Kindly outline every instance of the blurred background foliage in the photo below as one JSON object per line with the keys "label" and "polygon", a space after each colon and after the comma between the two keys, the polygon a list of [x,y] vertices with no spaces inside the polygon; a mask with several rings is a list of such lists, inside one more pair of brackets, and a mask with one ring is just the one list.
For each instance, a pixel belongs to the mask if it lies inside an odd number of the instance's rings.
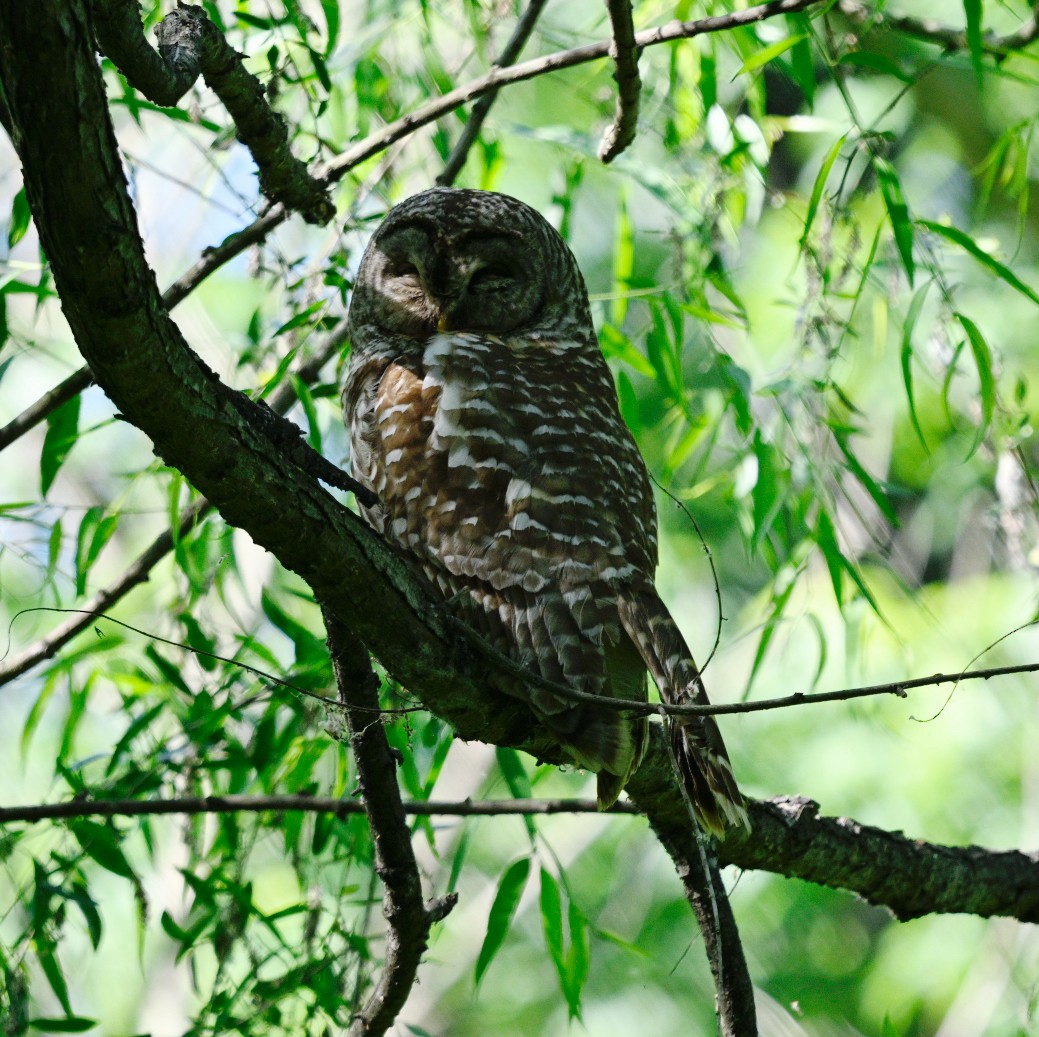
{"label": "blurred background foliage", "polygon": [[[638,140],[608,168],[594,157],[616,97],[608,62],[594,62],[503,89],[456,183],[512,193],[546,212],[578,253],[624,412],[662,489],[660,586],[706,669],[712,697],[729,702],[1036,659],[1037,259],[1035,46],[996,52],[991,38],[1029,24],[1029,4],[893,0],[886,4],[822,3],[801,13],[644,51]],[[363,818],[245,814],[8,826],[0,835],[0,1009],[7,1032],[319,1034],[342,1025],[379,971],[381,915]],[[213,514],[204,513],[136,588],[57,654],[0,689],[0,781],[4,803],[279,791],[347,797],[355,787],[351,760],[320,697],[334,695],[319,615],[306,588]],[[434,938],[399,1034],[713,1032],[712,992],[700,942],[669,861],[639,818],[416,820],[415,839],[430,892],[462,895]],[[1023,677],[723,720],[740,783],[750,796],[810,795],[825,811],[938,842],[1029,849],[1039,834],[1039,734],[1033,680]],[[1016,1037],[1039,1029],[1039,937],[1016,922],[944,916],[900,924],[846,894],[764,874],[729,875],[766,1035]],[[203,283],[174,313],[192,345],[228,382],[264,397],[291,388],[294,418],[331,460],[347,460],[335,385],[345,348],[327,335],[343,314],[363,241],[390,204],[433,183],[469,116],[461,109],[354,168],[335,191],[340,218],[326,230],[293,221]],[[0,611],[10,660],[110,586],[195,497],[93,386],[4,451],[0,530]],[[204,7],[269,88],[304,159],[324,159],[491,66],[520,13],[507,1],[207,0]],[[219,103],[200,85],[173,111],[146,104],[104,61],[112,111],[147,249],[163,287],[262,208],[251,163]],[[28,212],[7,140],[0,151],[0,218],[7,221],[0,285],[0,420],[9,420],[79,366]],[[388,724],[408,798],[587,795],[588,775],[539,767],[511,752],[455,742],[442,722],[417,712]],[[547,2],[524,58],[606,38],[603,4]],[[687,2],[635,4],[637,29],[731,9]],[[295,373],[324,348],[332,355],[315,378]],[[144,3],[149,31],[169,6]],[[406,692],[386,686],[387,705],[406,703]]]}

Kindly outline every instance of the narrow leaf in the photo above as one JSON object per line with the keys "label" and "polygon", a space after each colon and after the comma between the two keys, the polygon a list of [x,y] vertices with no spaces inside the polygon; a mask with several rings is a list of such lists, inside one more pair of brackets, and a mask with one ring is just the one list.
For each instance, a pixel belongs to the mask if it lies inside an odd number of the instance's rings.
{"label": "narrow leaf", "polygon": [[924,449],[929,451],[917,414],[912,382],[912,337],[914,328],[931,282],[927,282],[917,290],[910,304],[903,326],[901,353],[901,366],[904,384],[907,396],[910,420]]}
{"label": "narrow leaf", "polygon": [[69,1016],[65,1018],[37,1018],[29,1020],[29,1026],[44,1033],[81,1033],[99,1026],[96,1020],[83,1017]]}
{"label": "narrow leaf", "polygon": [[78,433],[80,406],[80,397],[76,395],[50,413],[47,419],[47,428],[41,455],[40,470],[41,494],[46,495],[62,465],[76,441]]}
{"label": "narrow leaf", "polygon": [[898,176],[891,164],[882,158],[875,158],[874,164],[886,210],[891,224],[897,248],[910,285],[913,285],[915,269],[913,257],[913,225]]}
{"label": "narrow leaf", "polygon": [[972,320],[957,312],[955,316],[966,332],[978,372],[980,388],[981,406],[981,418],[974,441],[968,454],[968,458],[972,456],[981,444],[987,431],[991,424],[995,406],[995,384],[992,367],[992,357],[988,346],[980,331]]}
{"label": "narrow leaf", "polygon": [[806,35],[799,35],[781,40],[757,52],[745,61],[734,77],[749,71],[753,71],[765,65],[798,43],[807,39]]}
{"label": "narrow leaf", "polygon": [[542,867],[540,874],[540,906],[544,935],[549,955],[558,974],[561,986],[565,980],[563,952],[564,941],[560,890],[558,881]]}
{"label": "narrow leaf", "polygon": [[982,0],[963,0],[966,25],[966,35],[971,62],[979,88],[981,87],[983,75],[982,18]]}
{"label": "narrow leaf", "polygon": [[845,133],[835,141],[827,153],[814,183],[805,219],[804,229],[798,246],[803,249],[814,221],[829,174],[849,134]]}
{"label": "narrow leaf", "polygon": [[513,863],[505,872],[500,880],[499,887],[489,914],[487,932],[480,950],[474,973],[474,980],[477,985],[501,947],[509,930],[529,874],[530,866],[530,858],[521,858]]}
{"label": "narrow leaf", "polygon": [[1039,306],[1039,294],[1019,279],[1011,270],[980,248],[973,239],[959,229],[929,220],[916,220],[917,225],[933,232],[960,246],[1003,281]]}

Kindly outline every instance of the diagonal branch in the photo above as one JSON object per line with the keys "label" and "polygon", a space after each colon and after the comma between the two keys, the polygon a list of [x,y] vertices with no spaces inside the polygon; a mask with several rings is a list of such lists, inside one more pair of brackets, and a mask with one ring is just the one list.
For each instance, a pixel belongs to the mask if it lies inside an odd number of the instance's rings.
{"label": "diagonal branch", "polygon": [[[969,43],[966,31],[945,24],[934,19],[906,16],[880,10],[854,0],[840,0],[836,9],[857,24],[872,29],[894,31],[939,45],[947,51],[968,50]],[[1018,29],[1005,35],[1000,35],[990,32],[983,35],[981,41],[981,49],[1000,60],[1015,50],[1021,50],[1039,38],[1039,12],[1035,12]]]}
{"label": "diagonal branch", "polygon": [[612,28],[610,55],[615,63],[614,78],[618,86],[618,93],[614,120],[605,132],[599,147],[598,156],[603,163],[608,163],[620,155],[635,139],[641,92],[641,80],[638,69],[638,48],[636,44],[631,0],[606,0]]}
{"label": "diagonal branch", "polygon": [[351,1024],[347,1037],[380,1037],[392,1025],[413,987],[433,922],[443,919],[457,901],[456,893],[424,904],[417,864],[412,847],[410,829],[400,795],[393,758],[379,714],[378,679],[373,672],[368,651],[347,628],[326,611],[325,618],[332,665],[349,732],[349,737],[375,853],[375,870],[384,886],[383,913],[388,925],[386,952],[382,974],[368,1000]]}
{"label": "diagonal branch", "polygon": [[[497,89],[483,94],[474,105],[466,124],[435,183],[441,186],[452,185],[462,168],[473,145],[477,139],[488,114],[498,94]],[[514,63],[530,36],[547,0],[530,0],[527,7],[493,67],[498,68],[508,67]]]}

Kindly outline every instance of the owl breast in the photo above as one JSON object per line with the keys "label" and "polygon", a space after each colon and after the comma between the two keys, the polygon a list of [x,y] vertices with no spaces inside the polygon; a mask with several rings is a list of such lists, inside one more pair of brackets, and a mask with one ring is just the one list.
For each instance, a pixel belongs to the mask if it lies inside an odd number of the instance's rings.
{"label": "owl breast", "polygon": [[428,561],[433,577],[456,593],[458,583],[477,578],[495,588],[516,587],[536,593],[551,583],[601,585],[600,592],[654,562],[653,513],[644,468],[636,451],[618,450],[616,410],[612,387],[605,365],[590,363],[579,350],[564,343],[536,343],[472,334],[440,334],[427,341],[420,364],[388,363],[369,389],[369,407],[354,410],[355,470],[381,499],[371,518],[388,538]]}

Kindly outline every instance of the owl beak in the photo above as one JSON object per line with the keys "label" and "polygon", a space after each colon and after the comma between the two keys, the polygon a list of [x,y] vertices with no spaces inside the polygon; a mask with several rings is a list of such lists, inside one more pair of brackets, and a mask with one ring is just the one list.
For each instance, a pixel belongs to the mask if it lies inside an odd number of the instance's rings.
{"label": "owl beak", "polygon": [[437,326],[438,332],[442,333],[451,330],[449,318],[446,314],[442,314],[438,320]]}

